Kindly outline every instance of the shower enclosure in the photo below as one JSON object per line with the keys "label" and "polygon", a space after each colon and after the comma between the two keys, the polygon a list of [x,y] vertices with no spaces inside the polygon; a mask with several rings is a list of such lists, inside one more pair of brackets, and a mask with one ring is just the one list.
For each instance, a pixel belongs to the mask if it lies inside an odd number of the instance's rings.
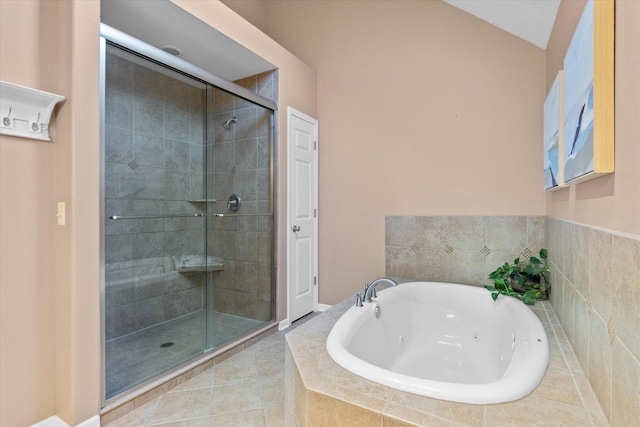
{"label": "shower enclosure", "polygon": [[[273,110],[214,86],[204,79],[197,78],[110,43],[104,45],[103,200],[103,257],[104,264],[103,301],[103,357],[105,393],[104,400],[108,400],[204,354],[258,330],[274,319],[273,240]],[[234,82],[254,92],[274,93],[275,74],[267,72]]]}

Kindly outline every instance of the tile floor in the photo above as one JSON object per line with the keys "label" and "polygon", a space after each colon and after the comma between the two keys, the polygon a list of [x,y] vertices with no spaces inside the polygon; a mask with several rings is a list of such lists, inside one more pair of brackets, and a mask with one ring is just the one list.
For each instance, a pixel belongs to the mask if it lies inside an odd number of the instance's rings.
{"label": "tile floor", "polygon": [[[209,323],[205,322],[205,309],[191,314],[169,321],[106,342],[106,371],[107,397],[111,397],[158,374],[198,355],[208,346],[216,347],[262,324],[264,322],[232,315],[215,312],[210,312]],[[209,325],[209,333],[207,334],[207,325]],[[146,363],[139,363],[144,359]]]}
{"label": "tile floor", "polygon": [[284,426],[284,365],[285,333],[299,326],[318,313],[314,313],[296,322],[285,331],[272,334],[248,348],[226,359],[162,395],[108,424],[107,427],[178,426],[190,427],[203,426],[216,426],[269,427]]}

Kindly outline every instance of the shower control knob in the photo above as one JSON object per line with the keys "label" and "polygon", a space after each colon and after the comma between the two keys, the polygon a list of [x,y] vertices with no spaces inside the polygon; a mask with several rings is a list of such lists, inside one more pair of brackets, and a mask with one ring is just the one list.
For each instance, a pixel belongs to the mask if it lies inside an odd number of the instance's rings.
{"label": "shower control knob", "polygon": [[238,212],[241,206],[241,199],[239,195],[237,194],[231,194],[228,199],[227,202],[227,209],[232,212]]}
{"label": "shower control knob", "polygon": [[294,233],[300,231],[300,227],[296,225],[295,224],[292,228],[292,230]]}

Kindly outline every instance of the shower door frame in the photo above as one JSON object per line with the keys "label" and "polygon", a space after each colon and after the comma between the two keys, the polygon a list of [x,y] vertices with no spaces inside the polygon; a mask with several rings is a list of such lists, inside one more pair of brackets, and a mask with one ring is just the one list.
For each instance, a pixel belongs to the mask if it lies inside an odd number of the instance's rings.
{"label": "shower door frame", "polygon": [[[101,412],[106,412],[158,386],[161,375],[167,380],[174,378],[232,348],[277,325],[277,296],[276,269],[278,252],[277,247],[277,226],[278,222],[276,181],[277,171],[277,123],[275,119],[278,106],[273,100],[263,97],[233,82],[198,67],[103,23],[100,23],[99,93],[100,111],[100,189],[100,281],[101,349]],[[221,89],[271,111],[271,123],[269,160],[270,164],[270,201],[273,227],[271,249],[272,253],[271,270],[272,302],[272,319],[266,322],[256,330],[242,334],[231,342],[220,348],[203,349],[202,353],[149,379],[107,399],[106,394],[106,372],[105,277],[105,166],[104,161],[105,157],[106,81],[106,64],[107,42],[151,60],[159,64]]]}

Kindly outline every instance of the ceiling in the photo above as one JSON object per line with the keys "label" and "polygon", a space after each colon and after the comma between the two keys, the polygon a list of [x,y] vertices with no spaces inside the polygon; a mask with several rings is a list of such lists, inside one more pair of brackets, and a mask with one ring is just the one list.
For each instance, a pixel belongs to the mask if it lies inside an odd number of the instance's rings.
{"label": "ceiling", "polygon": [[[101,0],[101,21],[156,47],[167,45],[178,47],[181,51],[180,58],[231,81],[277,68],[275,66],[177,6],[169,0]],[[561,0],[442,0],[448,3],[519,37],[545,50]]]}
{"label": "ceiling", "polygon": [[513,34],[543,49],[546,48],[555,20],[561,0],[443,0],[448,4],[465,11],[495,26]]}
{"label": "ceiling", "polygon": [[179,48],[181,52],[179,57],[190,63],[231,81],[275,69],[275,66],[168,0],[101,0],[101,21],[140,40],[157,47],[168,45]]}

